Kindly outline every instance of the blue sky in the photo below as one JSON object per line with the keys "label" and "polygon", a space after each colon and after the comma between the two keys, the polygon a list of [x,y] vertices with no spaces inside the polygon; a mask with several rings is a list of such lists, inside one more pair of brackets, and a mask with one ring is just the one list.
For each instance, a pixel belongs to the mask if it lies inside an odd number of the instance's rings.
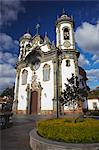
{"label": "blue sky", "polygon": [[29,29],[30,32],[32,36],[35,35],[36,31],[35,27],[38,22],[40,24],[40,28],[39,32],[43,37],[46,31],[51,41],[55,40],[55,22],[57,18],[61,13],[63,8],[64,8],[67,15],[72,16],[73,16],[75,24],[75,28],[74,29],[75,33],[76,47],[80,52],[81,54],[79,60],[79,65],[83,67],[86,70],[88,78],[88,84],[92,89],[99,85],[99,1],[58,1],[60,0],[54,1],[49,1],[17,0],[0,0],[1,7],[0,8],[0,91],[1,91],[7,87],[13,85],[15,80],[15,66],[19,51],[18,42],[20,37]]}

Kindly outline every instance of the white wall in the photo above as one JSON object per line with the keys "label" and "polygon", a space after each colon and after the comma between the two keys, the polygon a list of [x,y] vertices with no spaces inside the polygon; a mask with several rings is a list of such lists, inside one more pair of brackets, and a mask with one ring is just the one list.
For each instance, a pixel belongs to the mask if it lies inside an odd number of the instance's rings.
{"label": "white wall", "polygon": [[[53,103],[52,99],[54,98],[54,76],[53,65],[52,61],[48,61],[43,63],[42,63],[40,67],[36,72],[37,76],[38,76],[37,79],[41,84],[41,85],[43,89],[41,95],[41,110],[53,110]],[[50,65],[50,80],[48,81],[43,81],[43,67],[46,63]]]}
{"label": "white wall", "polygon": [[66,59],[65,59],[63,60],[62,61],[62,91],[65,87],[65,83],[67,83],[67,78],[71,78],[72,76],[72,72],[75,76],[75,64],[73,59],[69,59],[70,61],[70,65],[68,68],[66,65]]}
{"label": "white wall", "polygon": [[43,52],[47,52],[51,50],[47,45],[46,43],[46,45],[42,45],[41,48],[41,49]]}
{"label": "white wall", "polygon": [[[59,37],[60,39],[61,47],[63,49],[75,49],[74,45],[73,44],[74,40],[73,31],[72,25],[69,23],[62,23],[60,26],[59,31],[60,29],[60,37],[58,35],[59,33],[58,28],[56,28],[56,42],[57,48],[59,45]],[[69,31],[70,35],[70,39],[68,40],[71,44],[72,45],[68,48],[64,47],[63,44],[66,40],[64,40],[63,31],[64,26],[65,27],[68,27],[70,30],[69,29],[70,33]]]}
{"label": "white wall", "polygon": [[[65,58],[62,62],[62,92],[65,88],[65,83],[69,83],[67,81],[67,77],[69,80],[72,76],[72,72],[75,76],[75,64],[73,59],[69,59],[70,61],[70,65],[68,68],[66,65],[66,60]],[[66,106],[64,106],[64,108],[65,110],[72,109],[72,106],[69,107],[69,108]]]}
{"label": "white wall", "polygon": [[[36,72],[37,78],[37,82],[40,82],[43,89],[42,88],[41,97],[41,110],[53,110],[53,103],[52,99],[54,98],[54,76],[53,65],[52,61],[47,61],[49,62],[45,62],[41,64],[39,69]],[[21,69],[20,76],[19,86],[18,101],[18,110],[26,110],[27,104],[27,91],[26,93],[27,84],[29,84],[31,85],[32,81],[32,69],[31,71],[30,67],[28,67]],[[50,79],[49,81],[45,81],[44,83],[43,78],[43,67],[46,63],[50,65]],[[22,71],[25,69],[29,72],[28,73],[27,83],[26,85],[22,85]]]}
{"label": "white wall", "polygon": [[[18,100],[18,110],[26,110],[27,104],[27,91],[26,93],[27,84],[29,84],[33,83],[32,82],[32,72],[30,68],[31,67],[27,67],[22,69],[21,68],[20,76],[19,87]],[[26,85],[22,85],[22,72],[25,68],[28,72],[28,73],[27,83]]]}
{"label": "white wall", "polygon": [[99,99],[88,99],[88,110],[96,110],[93,108],[93,104],[94,102],[97,103],[97,108],[99,111]]}

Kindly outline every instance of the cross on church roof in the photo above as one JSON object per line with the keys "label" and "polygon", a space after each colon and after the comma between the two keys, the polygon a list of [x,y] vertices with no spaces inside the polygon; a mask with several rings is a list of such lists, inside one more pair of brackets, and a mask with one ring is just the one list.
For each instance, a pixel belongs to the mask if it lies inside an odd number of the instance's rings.
{"label": "cross on church roof", "polygon": [[36,33],[38,36],[38,31],[40,27],[40,25],[38,23],[36,26]]}
{"label": "cross on church roof", "polygon": [[62,14],[65,14],[65,11],[63,7]]}
{"label": "cross on church roof", "polygon": [[29,33],[29,26],[27,29],[27,33]]}

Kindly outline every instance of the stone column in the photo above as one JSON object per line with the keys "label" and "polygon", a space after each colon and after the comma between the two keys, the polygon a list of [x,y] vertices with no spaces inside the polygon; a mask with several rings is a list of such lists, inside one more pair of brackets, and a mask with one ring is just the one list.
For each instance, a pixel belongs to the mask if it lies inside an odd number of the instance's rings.
{"label": "stone column", "polygon": [[[62,81],[61,68],[62,58],[62,54],[60,53],[61,54],[57,54],[55,59],[53,59],[53,64],[54,68],[53,66],[54,70],[54,95],[53,104],[53,108],[54,112],[57,112],[57,97],[58,99],[59,100],[59,96],[61,95],[62,87]],[[60,105],[59,101],[58,102],[58,106],[59,114],[61,109],[59,108],[61,108]]]}
{"label": "stone column", "polygon": [[38,98],[38,114],[41,114],[41,97],[42,89],[43,89],[40,82],[38,82],[38,95],[39,93]]}
{"label": "stone column", "polygon": [[31,95],[31,91],[30,86],[31,85],[27,84],[27,89],[26,87],[27,95],[27,103],[26,114],[30,114],[30,105]]}
{"label": "stone column", "polygon": [[16,76],[15,89],[15,95],[13,105],[13,110],[16,114],[17,113],[18,105],[18,99],[19,87],[20,73],[20,69],[17,69],[16,72]]}
{"label": "stone column", "polygon": [[76,51],[74,55],[75,68],[75,76],[78,76],[78,60],[76,55]]}
{"label": "stone column", "polygon": [[54,73],[53,71],[54,77],[54,84],[53,82],[54,86],[54,93],[53,106],[53,111],[56,112],[57,103],[56,100],[56,67],[57,69],[56,59],[53,59],[52,63],[53,61],[53,67]]}
{"label": "stone column", "polygon": [[[59,92],[59,98],[61,96],[62,88],[62,55],[60,55],[59,58],[59,81],[57,82],[59,82],[58,86]],[[59,101],[59,114],[61,114],[63,110],[62,111],[63,107],[62,109],[61,104]]]}
{"label": "stone column", "polygon": [[60,54],[59,59],[59,95],[61,95],[62,89],[62,70],[61,66],[62,62],[62,58]]}

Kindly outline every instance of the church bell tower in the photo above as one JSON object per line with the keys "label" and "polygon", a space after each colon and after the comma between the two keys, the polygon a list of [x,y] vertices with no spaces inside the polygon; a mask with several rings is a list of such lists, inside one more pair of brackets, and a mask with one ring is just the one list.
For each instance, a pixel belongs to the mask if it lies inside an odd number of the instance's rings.
{"label": "church bell tower", "polygon": [[57,18],[56,25],[56,46],[60,49],[67,49],[65,50],[70,49],[75,49],[74,33],[73,28],[73,18],[66,15],[64,11],[64,9],[61,16]]}

